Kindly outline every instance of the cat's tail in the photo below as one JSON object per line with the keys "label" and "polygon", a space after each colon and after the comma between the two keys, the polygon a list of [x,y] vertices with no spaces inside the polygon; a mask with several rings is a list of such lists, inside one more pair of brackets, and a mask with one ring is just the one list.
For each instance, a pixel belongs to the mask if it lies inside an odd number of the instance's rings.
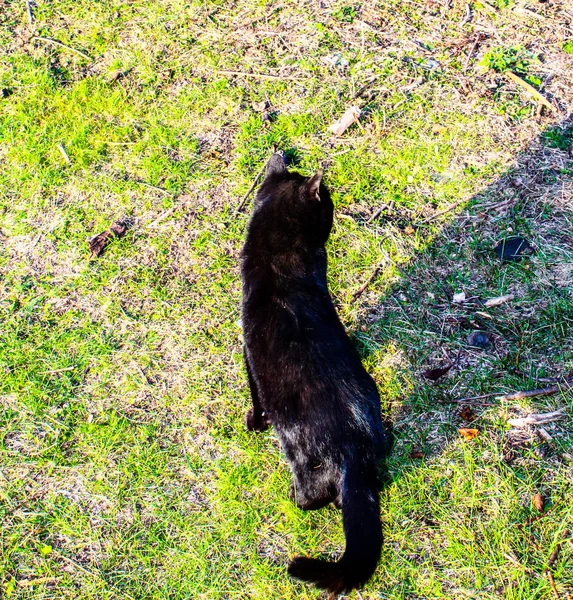
{"label": "cat's tail", "polygon": [[342,512],[346,543],[345,553],[337,562],[331,562],[299,556],[292,561],[288,568],[289,574],[297,578],[314,584],[333,593],[339,593],[349,591],[366,583],[374,572],[381,553],[382,533],[379,510],[378,486],[375,474],[365,474],[360,468],[349,465],[343,479],[342,490]]}

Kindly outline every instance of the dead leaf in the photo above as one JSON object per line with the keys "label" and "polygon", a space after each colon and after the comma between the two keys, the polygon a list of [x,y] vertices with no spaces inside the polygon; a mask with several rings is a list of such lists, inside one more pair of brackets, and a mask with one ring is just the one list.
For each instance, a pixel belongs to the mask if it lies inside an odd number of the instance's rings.
{"label": "dead leaf", "polygon": [[443,376],[450,370],[454,363],[450,363],[444,367],[427,369],[422,373],[423,377],[432,381],[436,381]]}
{"label": "dead leaf", "polygon": [[413,450],[409,453],[409,457],[412,459],[420,459],[424,458],[424,453],[421,451],[417,450]]}
{"label": "dead leaf", "polygon": [[464,406],[461,410],[459,414],[460,417],[464,420],[468,422],[472,422],[473,421],[477,418],[471,407],[467,406]]}
{"label": "dead leaf", "polygon": [[475,439],[479,434],[479,430],[478,429],[468,428],[459,428],[458,430],[465,440],[468,441]]}
{"label": "dead leaf", "polygon": [[532,503],[535,508],[540,512],[543,512],[544,508],[544,499],[542,495],[538,493],[536,493],[532,498]]}

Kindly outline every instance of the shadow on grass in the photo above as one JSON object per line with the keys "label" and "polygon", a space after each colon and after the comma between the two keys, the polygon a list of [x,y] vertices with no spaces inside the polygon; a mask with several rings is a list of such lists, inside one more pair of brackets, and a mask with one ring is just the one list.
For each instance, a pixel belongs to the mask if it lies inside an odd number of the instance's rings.
{"label": "shadow on grass", "polygon": [[[550,590],[548,581],[533,584],[534,577],[542,577],[546,551],[530,550],[533,537],[553,540],[560,530],[559,519],[546,525],[546,533],[532,532],[531,492],[542,488],[552,508],[565,501],[563,472],[573,439],[566,422],[548,425],[542,436],[536,429],[510,430],[506,424],[507,417],[571,406],[571,394],[565,393],[507,402],[495,397],[512,391],[542,388],[568,374],[573,364],[573,227],[571,137],[573,122],[572,115],[550,128],[518,155],[512,168],[470,199],[461,211],[442,217],[448,220],[423,251],[397,267],[401,279],[380,297],[374,281],[358,299],[359,322],[352,333],[364,362],[370,364],[380,387],[383,411],[393,423],[395,447],[383,466],[382,516],[395,524],[418,520],[420,527],[411,532],[413,539],[436,539],[443,520],[457,521],[456,511],[479,524],[457,531],[483,550],[475,555],[461,545],[453,563],[472,572],[474,590],[510,557],[521,569],[526,584],[500,572],[500,589],[510,598],[541,597]],[[412,572],[403,566],[402,594],[418,594],[414,572],[434,551],[433,543],[413,545],[387,523],[387,536],[406,553]],[[503,262],[493,249],[498,242],[520,235],[533,244],[534,255]],[[507,515],[497,523],[492,515],[476,517],[489,495],[507,507]],[[378,371],[374,364],[391,347],[391,369]],[[452,365],[436,382],[424,377],[424,371]],[[397,506],[392,494],[404,495],[409,489],[417,502]],[[484,347],[476,347],[467,339],[474,330],[484,333]],[[457,430],[461,428],[477,430],[477,439],[466,442]],[[490,307],[486,300],[510,294],[514,298]],[[459,590],[444,574],[443,593]],[[497,549],[490,557],[485,547],[499,538]],[[465,301],[454,301],[454,295],[464,293]],[[427,235],[423,225],[414,234]],[[436,509],[434,501],[443,503],[444,510]]]}

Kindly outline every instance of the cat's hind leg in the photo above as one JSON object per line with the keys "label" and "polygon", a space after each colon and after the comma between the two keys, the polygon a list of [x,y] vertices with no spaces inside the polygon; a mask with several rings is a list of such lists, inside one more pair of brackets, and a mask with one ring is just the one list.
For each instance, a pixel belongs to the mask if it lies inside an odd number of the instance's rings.
{"label": "cat's hind leg", "polygon": [[290,485],[289,496],[292,501],[302,510],[314,510],[322,508],[337,500],[337,492],[336,487],[333,483],[329,473],[316,473],[320,468],[312,470],[303,470],[306,472],[295,474]]}
{"label": "cat's hind leg", "polygon": [[259,391],[255,380],[253,374],[247,351],[244,348],[244,360],[247,373],[250,391],[251,392],[252,408],[247,411],[245,418],[245,422],[246,428],[250,431],[256,431],[260,432],[268,429],[270,424],[264,413],[261,405]]}

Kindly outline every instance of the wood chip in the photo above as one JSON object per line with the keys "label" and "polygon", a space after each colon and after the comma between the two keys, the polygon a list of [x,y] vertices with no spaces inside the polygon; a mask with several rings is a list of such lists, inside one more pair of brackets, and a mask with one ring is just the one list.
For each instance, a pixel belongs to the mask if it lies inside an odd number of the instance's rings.
{"label": "wood chip", "polygon": [[535,508],[540,512],[544,512],[544,499],[542,495],[538,493],[536,493],[532,498],[532,503]]}
{"label": "wood chip", "polygon": [[111,225],[109,229],[88,239],[87,242],[91,253],[93,257],[100,256],[109,243],[115,238],[121,238],[127,230],[128,226],[126,221],[116,221]]}
{"label": "wood chip", "polygon": [[510,294],[488,299],[484,304],[485,307],[489,308],[501,305],[514,299],[515,296],[513,294]]}
{"label": "wood chip", "polygon": [[340,119],[329,126],[329,130],[336,136],[342,135],[350,126],[359,120],[361,114],[361,110],[358,106],[354,105],[345,112]]}

